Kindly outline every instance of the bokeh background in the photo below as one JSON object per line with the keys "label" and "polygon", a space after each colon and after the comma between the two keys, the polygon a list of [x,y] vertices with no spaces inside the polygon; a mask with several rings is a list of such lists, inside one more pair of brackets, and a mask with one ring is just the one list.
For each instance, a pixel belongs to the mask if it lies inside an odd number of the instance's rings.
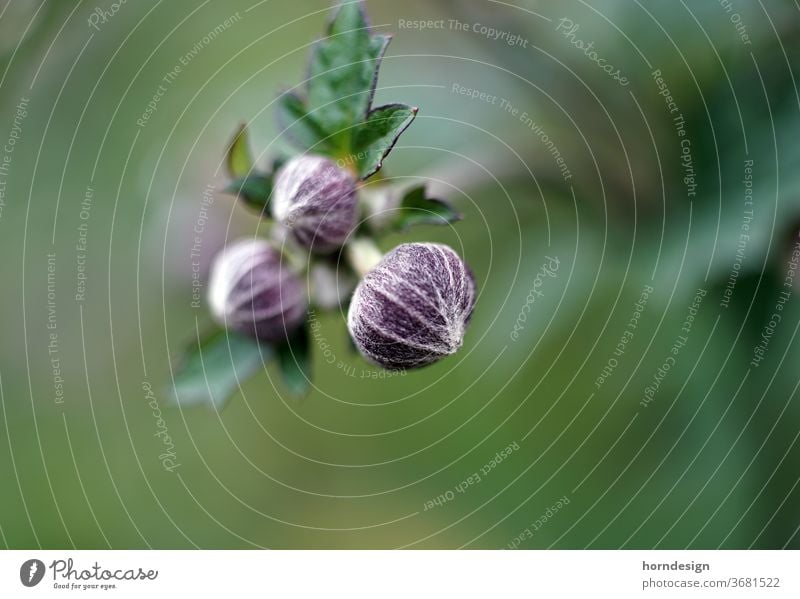
{"label": "bokeh background", "polygon": [[[455,227],[427,227],[384,239],[385,250],[408,239],[440,241],[456,247],[474,269],[481,293],[464,348],[458,355],[418,372],[385,378],[350,350],[341,314],[320,315],[313,393],[300,404],[290,398],[272,365],[244,384],[224,408],[172,406],[164,390],[183,345],[210,320],[205,308],[193,308],[191,253],[195,225],[202,220],[202,271],[225,240],[257,232],[256,218],[220,193],[204,208],[204,190],[222,185],[224,148],[238,123],[247,121],[261,162],[288,147],[274,118],[274,99],[302,81],[309,44],[321,35],[332,6],[325,0],[148,0],[132,2],[5,0],[0,3],[0,191],[0,323],[0,545],[12,548],[686,548],[800,548],[800,368],[798,289],[792,279],[800,216],[800,7],[795,0],[733,1],[367,1],[375,30],[395,33],[379,81],[377,99],[419,105],[420,114],[387,162],[386,173],[403,181],[428,181],[466,215]],[[153,388],[179,467],[162,466],[164,443],[146,386]],[[138,124],[166,75],[185,60],[143,126]],[[440,29],[412,29],[408,21],[444,20]],[[594,60],[617,69],[625,84],[606,73]],[[661,95],[657,70],[674,104]],[[559,267],[536,278],[554,258]]]}

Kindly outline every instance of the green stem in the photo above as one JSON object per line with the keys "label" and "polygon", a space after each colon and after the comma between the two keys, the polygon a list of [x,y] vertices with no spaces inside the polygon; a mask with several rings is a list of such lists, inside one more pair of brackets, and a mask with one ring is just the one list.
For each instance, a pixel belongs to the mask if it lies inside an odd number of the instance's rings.
{"label": "green stem", "polygon": [[366,237],[358,237],[349,242],[346,248],[346,255],[349,262],[354,271],[362,278],[376,266],[381,260],[383,255],[374,240]]}

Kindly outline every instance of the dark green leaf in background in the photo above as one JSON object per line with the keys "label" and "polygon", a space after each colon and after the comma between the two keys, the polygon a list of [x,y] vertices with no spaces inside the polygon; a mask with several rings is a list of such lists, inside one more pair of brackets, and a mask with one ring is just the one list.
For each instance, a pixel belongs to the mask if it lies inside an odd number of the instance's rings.
{"label": "dark green leaf in background", "polygon": [[273,163],[273,169],[272,173],[259,172],[255,170],[254,161],[249,148],[249,137],[246,126],[242,123],[230,143],[226,158],[227,169],[232,181],[224,188],[224,192],[237,196],[246,205],[263,215],[268,214],[267,210],[273,189],[273,176],[275,172],[282,164],[282,160],[276,159]]}
{"label": "dark green leaf in background", "polygon": [[462,216],[444,201],[428,197],[424,184],[406,191],[399,204],[397,215],[392,221],[391,228],[395,231],[403,231],[413,226],[422,224],[439,225],[445,225],[461,220]]}
{"label": "dark green leaf in background", "polygon": [[311,387],[311,358],[310,339],[307,328],[303,326],[292,335],[286,343],[279,345],[275,348],[278,365],[285,384],[290,393],[300,400],[309,394]]}
{"label": "dark green leaf in background", "polygon": [[181,362],[173,377],[173,387],[170,394],[174,401],[185,406],[205,404],[221,409],[229,398],[243,382],[256,372],[273,356],[272,348],[260,343],[254,339],[231,331],[217,330],[192,343],[185,352]]}
{"label": "dark green leaf in background", "polygon": [[273,179],[272,175],[263,173],[252,173],[251,175],[233,180],[225,189],[226,192],[236,196],[249,207],[256,210],[261,213],[265,213],[271,197],[273,186]]}
{"label": "dark green leaf in background", "polygon": [[287,92],[279,98],[277,107],[278,121],[285,134],[301,149],[327,155],[335,155],[337,152],[332,140],[321,125],[317,121],[315,115],[309,114],[304,100],[292,92]]}

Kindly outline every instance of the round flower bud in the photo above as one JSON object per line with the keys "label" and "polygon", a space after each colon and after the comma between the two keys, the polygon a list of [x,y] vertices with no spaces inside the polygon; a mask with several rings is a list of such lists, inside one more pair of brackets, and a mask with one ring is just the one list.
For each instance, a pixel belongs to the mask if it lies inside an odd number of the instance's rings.
{"label": "round flower bud", "polygon": [[410,243],[398,246],[384,257],[362,280],[356,289],[348,312],[348,328],[357,347],[367,359],[389,370],[398,370],[422,367],[454,353],[462,346],[465,330],[473,311],[476,295],[474,276],[462,259],[451,249],[444,245],[429,243]]}
{"label": "round flower bud", "polygon": [[302,155],[291,160],[279,171],[275,181],[272,200],[272,212],[275,219],[289,229],[299,243],[317,253],[329,253],[341,247],[355,226],[358,218],[358,211],[355,182],[349,173],[327,158],[313,155]]}
{"label": "round flower bud", "polygon": [[249,238],[240,240],[228,246],[217,256],[212,264],[209,285],[209,302],[212,314],[218,323],[230,329],[270,342],[281,341],[304,320],[307,302],[304,285],[300,279],[282,260],[281,253],[263,240]]}

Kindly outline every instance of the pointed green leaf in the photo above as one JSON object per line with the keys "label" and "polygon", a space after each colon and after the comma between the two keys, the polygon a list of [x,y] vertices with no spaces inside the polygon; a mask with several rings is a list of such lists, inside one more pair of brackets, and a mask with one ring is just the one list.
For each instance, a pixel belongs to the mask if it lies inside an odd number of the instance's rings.
{"label": "pointed green leaf", "polygon": [[186,350],[179,366],[173,375],[173,384],[170,395],[174,401],[187,406],[205,404],[221,409],[240,384],[260,369],[267,360],[271,359],[273,351],[269,346],[262,344],[250,337],[224,330],[217,330],[192,343]]}
{"label": "pointed green leaf", "polygon": [[287,342],[276,347],[277,362],[286,387],[292,395],[299,399],[307,396],[311,388],[311,359],[310,340],[307,327],[303,326],[296,331]]}
{"label": "pointed green leaf", "polygon": [[316,153],[330,155],[335,153],[332,140],[327,132],[317,121],[314,115],[309,114],[304,100],[292,92],[287,92],[279,98],[277,107],[278,121],[287,136],[300,148],[304,150],[310,150]]}
{"label": "pointed green leaf", "polygon": [[392,104],[377,108],[371,111],[366,121],[357,129],[352,148],[352,155],[356,159],[358,173],[362,179],[367,179],[381,168],[384,160],[396,143],[399,137],[411,123],[419,110],[402,104]]}
{"label": "pointed green leaf", "polygon": [[374,95],[381,60],[390,40],[389,36],[371,34],[362,1],[344,3],[337,10],[328,28],[326,37],[316,43],[311,53],[306,98],[294,93],[286,93],[281,97],[278,107],[279,121],[299,147],[336,158],[343,158],[353,153],[353,140],[359,127],[368,117]]}
{"label": "pointed green leaf", "polygon": [[240,178],[248,176],[251,172],[254,162],[250,152],[248,135],[246,125],[242,123],[230,144],[227,155],[227,166],[230,178]]}
{"label": "pointed green leaf", "polygon": [[329,26],[326,37],[318,42],[313,49],[310,63],[307,109],[329,134],[349,136],[349,128],[365,119],[371,104],[381,59],[390,40],[389,36],[371,35],[364,7],[362,2],[347,2],[340,6]]}
{"label": "pointed green leaf", "polygon": [[265,212],[269,204],[271,197],[273,186],[273,176],[266,174],[258,174],[254,173],[242,178],[238,178],[231,182],[224,190],[226,192],[236,196],[241,200],[249,207],[261,213]]}
{"label": "pointed green leaf", "polygon": [[392,221],[391,228],[395,231],[403,231],[413,226],[422,224],[439,225],[445,225],[461,220],[462,216],[444,201],[428,197],[424,185],[408,189],[399,204],[397,215]]}

